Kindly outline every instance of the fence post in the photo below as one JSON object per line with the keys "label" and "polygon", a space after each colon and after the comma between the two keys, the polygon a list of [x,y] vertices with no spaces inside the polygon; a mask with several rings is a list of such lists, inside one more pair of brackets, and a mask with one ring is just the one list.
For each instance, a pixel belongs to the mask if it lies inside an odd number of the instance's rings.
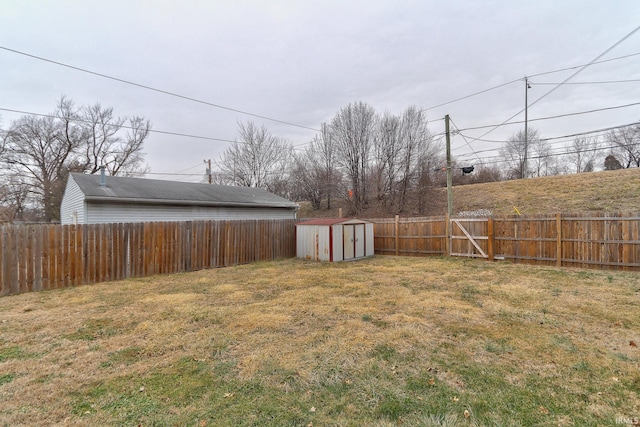
{"label": "fence post", "polygon": [[562,267],[562,226],[561,213],[556,213],[556,228],[557,240],[556,244],[557,258],[557,264],[556,262],[557,267]]}
{"label": "fence post", "polygon": [[399,215],[395,215],[395,255],[398,256],[399,254]]}
{"label": "fence post", "polygon": [[489,262],[494,260],[494,222],[492,217],[487,218],[487,253]]}

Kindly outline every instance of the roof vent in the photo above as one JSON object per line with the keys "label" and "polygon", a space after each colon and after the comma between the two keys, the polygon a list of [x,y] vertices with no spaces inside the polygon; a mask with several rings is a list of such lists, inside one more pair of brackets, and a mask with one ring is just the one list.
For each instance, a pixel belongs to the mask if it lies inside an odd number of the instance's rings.
{"label": "roof vent", "polygon": [[106,178],[105,167],[103,166],[100,167],[101,173],[100,187],[106,187]]}

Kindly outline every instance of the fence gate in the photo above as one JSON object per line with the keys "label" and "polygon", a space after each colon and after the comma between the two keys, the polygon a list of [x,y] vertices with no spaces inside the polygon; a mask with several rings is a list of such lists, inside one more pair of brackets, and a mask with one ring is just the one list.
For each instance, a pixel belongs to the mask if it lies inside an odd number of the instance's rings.
{"label": "fence gate", "polygon": [[480,258],[489,258],[490,253],[489,242],[489,219],[485,218],[450,218],[450,234],[449,247],[451,256],[473,257]]}

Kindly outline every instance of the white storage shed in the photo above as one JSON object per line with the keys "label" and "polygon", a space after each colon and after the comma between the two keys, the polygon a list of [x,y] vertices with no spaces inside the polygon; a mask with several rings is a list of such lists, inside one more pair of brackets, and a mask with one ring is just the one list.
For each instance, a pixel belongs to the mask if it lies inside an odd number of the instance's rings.
{"label": "white storage shed", "polygon": [[298,258],[311,260],[331,262],[358,259],[374,255],[374,240],[373,223],[361,219],[329,218],[322,218],[296,223],[296,252]]}

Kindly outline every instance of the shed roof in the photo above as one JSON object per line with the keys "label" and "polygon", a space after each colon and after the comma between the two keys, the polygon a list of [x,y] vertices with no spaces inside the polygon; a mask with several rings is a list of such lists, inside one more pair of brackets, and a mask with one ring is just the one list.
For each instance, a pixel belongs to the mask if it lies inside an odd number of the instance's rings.
{"label": "shed roof", "polygon": [[297,226],[304,225],[333,225],[343,223],[348,223],[352,224],[361,223],[368,223],[369,221],[362,220],[355,218],[318,218],[310,220],[301,222],[296,224]]}
{"label": "shed roof", "polygon": [[212,206],[272,207],[283,208],[298,208],[297,204],[286,199],[261,189],[255,188],[216,185],[124,177],[106,176],[106,186],[101,186],[101,176],[78,173],[72,173],[71,176],[85,196],[85,200],[100,203],[116,202],[127,203],[162,204]]}

